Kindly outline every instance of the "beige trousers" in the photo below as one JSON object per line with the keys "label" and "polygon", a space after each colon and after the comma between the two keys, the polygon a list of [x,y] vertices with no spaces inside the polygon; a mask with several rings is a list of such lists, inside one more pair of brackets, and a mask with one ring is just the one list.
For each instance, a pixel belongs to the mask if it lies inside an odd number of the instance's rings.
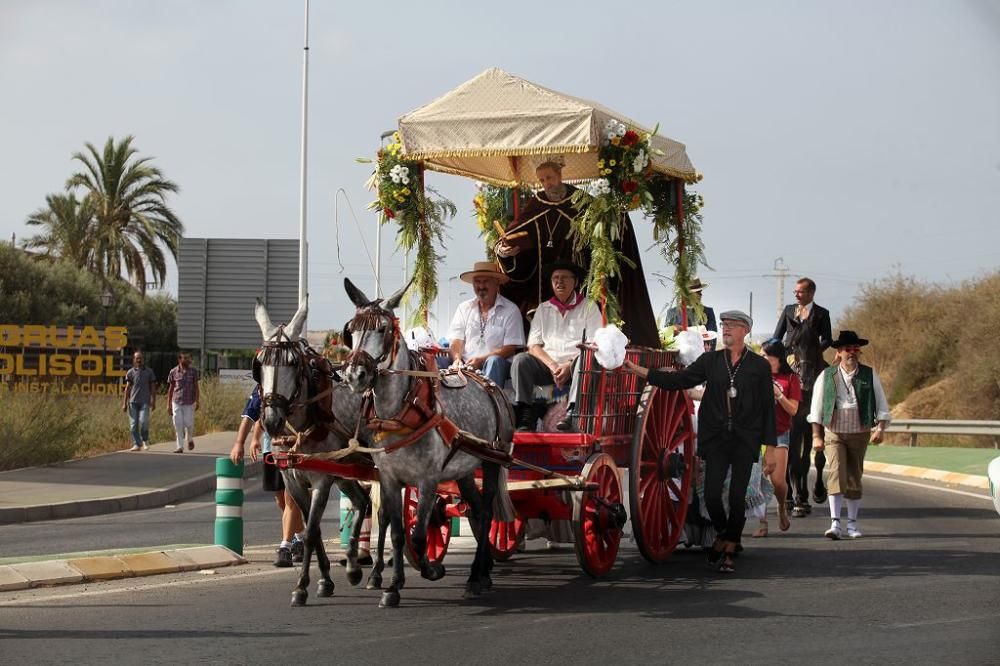
{"label": "beige trousers", "polygon": [[842,494],[845,499],[862,499],[862,480],[864,459],[870,436],[868,432],[845,434],[832,433],[828,428],[825,433],[824,448],[826,459],[826,481],[828,494]]}

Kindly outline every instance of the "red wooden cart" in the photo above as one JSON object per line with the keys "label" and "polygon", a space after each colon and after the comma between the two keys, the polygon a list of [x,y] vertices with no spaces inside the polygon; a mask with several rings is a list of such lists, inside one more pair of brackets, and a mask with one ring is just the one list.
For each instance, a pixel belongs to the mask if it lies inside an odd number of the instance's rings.
{"label": "red wooden cart", "polygon": [[[626,520],[631,519],[634,538],[644,558],[658,564],[669,558],[683,532],[696,462],[691,402],[683,392],[662,391],[621,370],[606,371],[597,364],[592,347],[582,349],[574,432],[516,433],[508,485],[518,515],[514,521],[492,523],[488,532],[495,559],[504,560],[515,554],[526,519],[572,520],[577,558],[585,572],[596,577],[607,572],[615,561]],[[598,153],[606,122],[628,120],[600,105],[552,91],[493,68],[400,119],[399,133],[406,158],[418,163],[420,187],[425,169],[464,176],[496,185],[512,187],[535,183],[534,167],[525,157],[559,153],[565,157],[564,176],[568,181],[590,180],[599,174]],[[677,219],[683,219],[684,184],[700,179],[687,157],[684,145],[652,132],[649,168],[670,179],[676,187]],[[438,489],[439,500],[428,531],[428,558],[437,562],[445,556],[452,532],[452,519],[466,513],[454,484],[446,484]],[[309,460],[301,456],[275,458],[281,466],[304,465],[359,479],[377,479],[377,470]],[[675,362],[672,352],[639,348],[627,350],[629,360],[646,367],[669,367]],[[407,538],[416,520],[417,491],[408,487],[404,500]],[[623,470],[628,472],[628,508],[624,507]]]}

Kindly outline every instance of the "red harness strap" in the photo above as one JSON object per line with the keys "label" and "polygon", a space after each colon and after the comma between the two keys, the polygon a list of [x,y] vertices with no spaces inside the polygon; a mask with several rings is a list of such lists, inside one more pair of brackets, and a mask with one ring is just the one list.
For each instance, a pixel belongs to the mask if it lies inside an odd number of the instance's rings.
{"label": "red harness strap", "polygon": [[[449,447],[459,432],[457,425],[442,413],[437,396],[439,388],[439,378],[417,377],[413,381],[407,394],[404,399],[404,405],[400,412],[392,419],[379,419],[375,413],[373,401],[368,401],[365,411],[365,417],[368,429],[375,433],[374,438],[378,441],[395,433],[406,435],[402,438],[389,444],[382,449],[387,453],[409,446],[417,441],[433,428],[436,428],[445,445]],[[437,368],[434,352],[424,352],[419,355],[415,353],[411,356],[423,370],[432,370]]]}

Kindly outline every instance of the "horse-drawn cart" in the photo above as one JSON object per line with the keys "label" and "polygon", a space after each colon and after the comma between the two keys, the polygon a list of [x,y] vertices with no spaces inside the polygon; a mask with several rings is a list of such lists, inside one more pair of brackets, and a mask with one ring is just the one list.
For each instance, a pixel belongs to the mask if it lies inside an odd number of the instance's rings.
{"label": "horse-drawn cart", "polygon": [[[684,393],[659,390],[621,369],[606,370],[597,363],[594,346],[582,344],[572,432],[519,432],[513,435],[513,450],[500,451],[475,437],[459,437],[461,451],[508,468],[506,486],[517,515],[511,519],[493,519],[487,533],[492,558],[505,561],[517,551],[527,519],[571,520],[579,564],[590,576],[604,575],[615,563],[626,520],[631,519],[633,536],[642,555],[653,564],[667,560],[682,536],[696,464],[691,402]],[[534,185],[534,171],[523,157],[564,154],[567,181],[590,181],[607,173],[599,149],[606,140],[603,127],[624,126],[623,117],[600,106],[556,93],[496,70],[491,70],[400,120],[401,154],[417,171],[413,187],[422,190],[424,170],[434,170],[510,187]],[[411,484],[403,494],[403,518],[410,562],[439,565],[446,555],[454,518],[470,512],[455,482],[440,483],[431,511]],[[367,301],[363,294],[350,294],[368,324],[355,328],[385,341],[385,346],[355,344],[371,374],[400,374],[433,384],[430,395],[439,390],[432,368],[394,370],[399,331],[398,320],[390,312],[400,298]],[[682,145],[628,122],[639,132],[649,153],[644,171],[666,183],[678,226],[683,219],[684,184],[698,179]],[[378,480],[380,472],[372,467],[293,452],[274,456],[272,462],[288,469],[309,469],[358,480]],[[629,347],[626,358],[645,367],[673,366],[674,353],[658,349]],[[410,540],[423,518],[420,506],[427,515],[426,544]],[[684,235],[678,232],[679,252],[684,252]],[[385,209],[388,219],[405,214]],[[396,454],[380,451],[383,461]],[[417,211],[427,200],[417,197]],[[623,484],[628,483],[628,508]]]}

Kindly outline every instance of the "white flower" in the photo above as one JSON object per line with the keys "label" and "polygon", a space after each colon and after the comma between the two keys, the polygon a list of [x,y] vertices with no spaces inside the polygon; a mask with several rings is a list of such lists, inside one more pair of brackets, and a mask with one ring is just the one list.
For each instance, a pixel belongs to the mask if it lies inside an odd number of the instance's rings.
{"label": "white flower", "polygon": [[605,126],[605,136],[609,141],[617,137],[623,137],[627,129],[624,124],[614,119],[609,119]]}
{"label": "white flower", "polygon": [[648,157],[643,149],[639,149],[633,163],[633,169],[636,174],[640,173],[644,170],[648,163]]}
{"label": "white flower", "polygon": [[407,167],[397,164],[390,171],[389,175],[393,182],[398,184],[399,183],[407,184],[409,181],[408,175],[410,170]]}
{"label": "white flower", "polygon": [[587,191],[590,196],[595,197],[605,195],[610,193],[610,185],[608,179],[604,178],[600,178],[592,181],[588,184]]}

